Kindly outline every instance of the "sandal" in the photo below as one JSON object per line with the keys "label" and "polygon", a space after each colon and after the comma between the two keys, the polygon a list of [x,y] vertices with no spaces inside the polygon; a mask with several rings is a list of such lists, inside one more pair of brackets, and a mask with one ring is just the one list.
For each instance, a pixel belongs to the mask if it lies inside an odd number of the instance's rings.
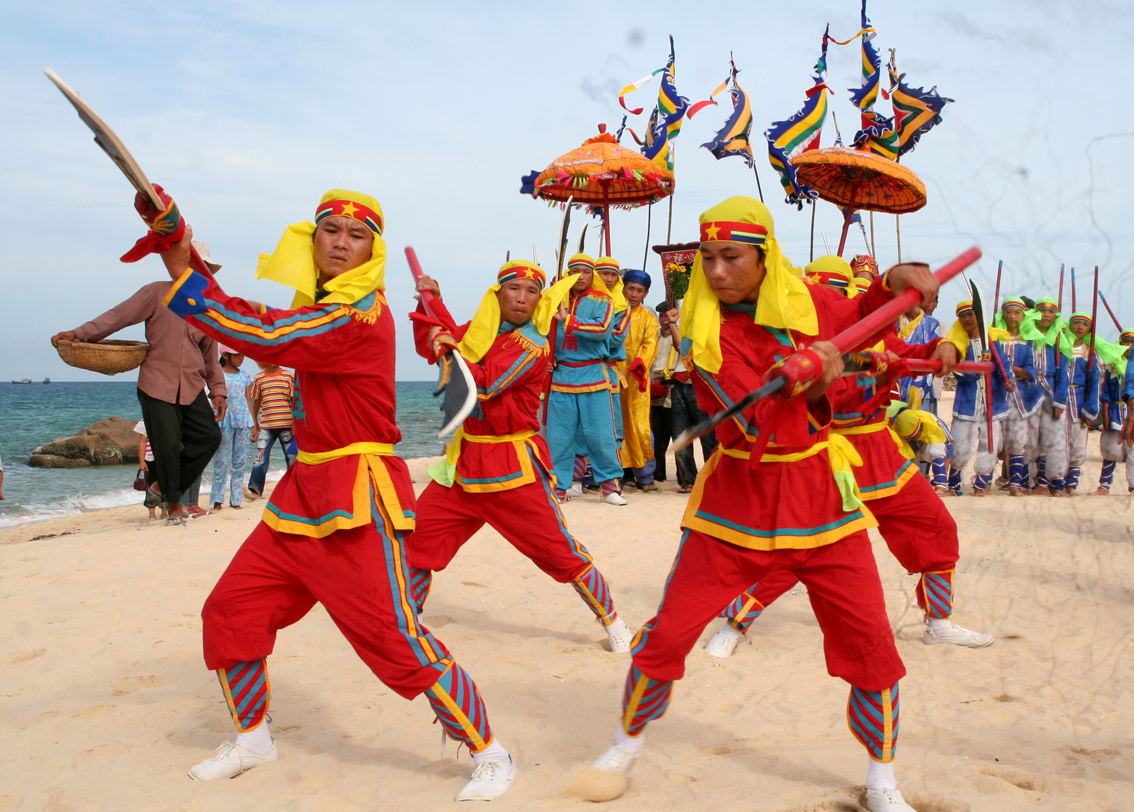
{"label": "sandal", "polygon": [[185,526],[190,517],[189,513],[183,513],[176,517],[168,517],[165,522],[166,526]]}
{"label": "sandal", "polygon": [[680,493],[687,494],[691,493],[693,489],[693,485],[684,485],[679,488],[677,492]]}

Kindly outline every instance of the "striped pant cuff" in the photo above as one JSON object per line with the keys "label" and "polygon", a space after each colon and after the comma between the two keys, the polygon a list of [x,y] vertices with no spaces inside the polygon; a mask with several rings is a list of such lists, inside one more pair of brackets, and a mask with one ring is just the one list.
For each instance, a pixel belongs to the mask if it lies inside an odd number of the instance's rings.
{"label": "striped pant cuff", "polygon": [[238,732],[244,733],[253,730],[261,724],[268,709],[270,697],[270,685],[266,665],[266,657],[255,660],[239,662],[229,668],[216,671],[224,695]]}

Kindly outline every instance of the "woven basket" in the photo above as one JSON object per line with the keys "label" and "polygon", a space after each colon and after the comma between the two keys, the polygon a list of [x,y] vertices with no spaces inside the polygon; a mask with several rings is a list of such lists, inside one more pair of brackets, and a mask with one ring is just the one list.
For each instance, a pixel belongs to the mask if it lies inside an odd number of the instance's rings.
{"label": "woven basket", "polygon": [[150,348],[150,343],[136,341],[106,340],[94,343],[62,340],[58,342],[57,351],[64,362],[73,367],[111,375],[135,369],[142,364]]}

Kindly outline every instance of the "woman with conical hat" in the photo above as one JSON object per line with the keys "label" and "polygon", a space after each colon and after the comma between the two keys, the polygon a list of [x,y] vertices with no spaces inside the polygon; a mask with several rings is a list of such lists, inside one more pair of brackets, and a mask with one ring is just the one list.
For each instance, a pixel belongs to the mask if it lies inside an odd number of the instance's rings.
{"label": "woman with conical hat", "polygon": [[[828,436],[833,406],[825,393],[844,368],[837,348],[826,340],[909,286],[933,296],[938,282],[923,268],[908,266],[894,269],[865,295],[851,300],[823,286],[809,285],[785,269],[768,208],[752,198],[734,197],[700,215],[701,242],[681,315],[683,354],[689,358],[700,403],[710,413],[725,408],[758,387],[779,360],[802,349],[814,367],[815,378],[798,386],[805,391],[781,404],[762,402],[718,426],[719,448],[700,473],[683,520],[683,536],[656,616],[637,633],[615,743],[592,766],[605,774],[603,798],[619,794],[643,747],[645,726],[665,714],[674,682],[684,674],[684,661],[707,623],[744,588],[778,569],[788,569],[806,584],[823,636],[828,672],[851,683],[848,717],[853,735],[869,750],[867,804],[875,812],[912,812],[895,787],[892,768],[898,721],[898,680],[906,673],[895,646],[866,529],[874,523],[853,491],[852,451],[843,439]],[[751,458],[761,431],[771,435],[762,457]],[[880,341],[882,332],[866,339],[864,347]],[[769,413],[779,411],[775,425],[768,425]]]}
{"label": "woman with conical hat", "polygon": [[1071,343],[1064,337],[1063,324],[1057,301],[1051,297],[1041,297],[1035,301],[1035,307],[1026,317],[1035,332],[1032,347],[1037,382],[1042,392],[1042,401],[1036,415],[1037,421],[1029,435],[1025,462],[1035,467],[1032,494],[1047,496],[1066,496],[1064,479],[1068,466],[1067,430],[1068,378],[1068,356]]}
{"label": "woman with conical hat", "polygon": [[555,483],[547,445],[539,433],[539,407],[551,360],[547,337],[552,321],[574,280],[569,276],[545,291],[545,274],[537,264],[521,260],[505,263],[470,322],[458,327],[441,300],[438,284],[428,276],[418,281],[418,290],[433,292],[434,319],[428,319],[420,305],[414,317],[417,352],[434,364],[442,344],[463,355],[477,386],[478,406],[458,430],[444,460],[429,471],[432,480],[418,500],[416,530],[407,545],[413,596],[420,615],[430,590],[434,572],[444,570],[473,534],[487,523],[554,580],[572,586],[605,629],[613,652],[629,652],[630,630],[615,610],[610,588],[586,547],[570,534],[554,493]]}
{"label": "woman with conical hat", "polygon": [[1068,379],[1069,383],[1068,406],[1068,468],[1065,480],[1065,493],[1069,496],[1074,494],[1078,486],[1082,465],[1086,461],[1089,427],[1098,417],[1100,409],[1100,366],[1097,358],[1090,359],[1090,334],[1093,327],[1092,314],[1077,311],[1069,317],[1065,340],[1070,347]]}
{"label": "woman with conical hat", "polygon": [[595,283],[595,261],[587,254],[577,254],[568,261],[567,275],[575,279],[567,305],[568,317],[556,334],[555,361],[547,409],[547,441],[551,452],[556,478],[556,493],[560,501],[567,501],[577,456],[586,456],[590,460],[595,482],[601,489],[601,502],[613,505],[628,504],[621,494],[622,466],[618,452],[607,365],[609,340],[615,326],[614,301],[601,282]]}
{"label": "woman with conical hat", "polygon": [[1030,494],[1028,464],[1026,457],[1028,437],[1035,430],[1038,423],[1037,414],[1043,404],[1043,389],[1038,385],[1033,342],[1042,336],[1026,316],[1026,304],[1020,296],[1009,296],[1004,299],[999,312],[994,321],[994,326],[1008,333],[1003,340],[1006,371],[1010,370],[1015,384],[1008,398],[1008,414],[1004,427],[1004,449],[1009,475],[1009,496],[1020,497]]}
{"label": "woman with conical hat", "polygon": [[270,310],[226,294],[214,280],[188,269],[190,233],[162,257],[175,283],[165,304],[189,323],[252,359],[296,369],[294,432],[299,456],[272,493],[262,520],[240,548],[208,598],[202,613],[206,667],[216,672],[238,732],[235,743],[225,742],[217,755],[191,768],[190,776],[198,780],[226,779],[278,758],[278,750],[265,722],[270,695],[266,658],[272,653],[278,630],[298,622],[319,601],[365,663],[381,681],[407,700],[424,693],[446,733],[469,746],[475,765],[472,779],[457,795],[458,800],[488,800],[506,791],[516,770],[508,753],[494,738],[480,693],[470,676],[419,620],[410,594],[405,545],[414,528],[415,496],[407,468],[392,448],[401,438],[394,419],[395,321],[384,296],[383,210],[372,196],[336,189],[322,196],[313,221],[290,225],[272,256],[262,256],[258,274],[297,288],[291,310]]}
{"label": "woman with conical hat", "polygon": [[[835,405],[831,432],[846,438],[863,462],[853,469],[858,495],[878,521],[879,532],[890,550],[907,572],[921,574],[916,594],[926,627],[921,638],[926,645],[950,644],[977,649],[992,644],[994,637],[953,624],[954,581],[959,552],[957,525],[927,480],[921,475],[908,446],[891,429],[889,417],[892,387],[890,377],[883,375],[876,378],[844,378],[827,392]],[[722,614],[727,620],[705,648],[711,656],[730,657],[739,640],[766,608],[800,581],[790,571],[780,570],[748,588]],[[958,358],[955,346],[942,339],[911,347],[891,331],[874,351],[885,349],[898,357],[941,360],[943,374],[948,374]],[[808,279],[853,296],[855,292],[850,267],[839,257],[820,258],[806,268]]]}

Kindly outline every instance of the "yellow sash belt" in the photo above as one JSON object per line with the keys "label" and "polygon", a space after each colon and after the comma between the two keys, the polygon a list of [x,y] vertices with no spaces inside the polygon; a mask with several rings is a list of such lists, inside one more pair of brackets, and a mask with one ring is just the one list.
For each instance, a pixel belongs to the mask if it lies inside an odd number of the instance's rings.
{"label": "yellow sash belt", "polygon": [[457,463],[460,455],[463,442],[495,444],[523,442],[539,433],[533,430],[527,430],[505,435],[468,435],[462,426],[456,430],[453,440],[447,448],[445,459],[428,470],[429,477],[446,487],[452,487],[455,481]]}
{"label": "yellow sash belt", "polygon": [[[838,434],[831,433],[828,440],[817,443],[805,450],[786,454],[764,453],[759,462],[793,462],[814,456],[823,450],[827,450],[833,476],[842,498],[842,504],[844,511],[850,512],[864,507],[859,495],[858,487],[853,475],[853,468],[861,466],[863,462],[861,457],[848,440]],[[749,460],[751,456],[750,452],[718,446],[718,450],[724,455],[740,459]]]}
{"label": "yellow sash belt", "polygon": [[832,428],[832,436],[839,435],[859,435],[879,432],[889,430],[891,437],[902,454],[908,459],[913,459],[914,455],[908,442],[894,431],[889,421],[880,422],[843,428]]}
{"label": "yellow sash belt", "polygon": [[359,456],[359,467],[354,488],[355,496],[355,513],[361,515],[364,508],[368,515],[369,507],[362,504],[362,495],[370,490],[364,486],[367,476],[372,480],[395,528],[401,530],[413,530],[414,518],[404,515],[397,492],[385,464],[378,457],[394,456],[393,444],[374,442],[357,442],[343,447],[322,452],[311,452],[299,451],[297,457],[298,462],[310,465],[320,465],[335,459],[350,456]]}

